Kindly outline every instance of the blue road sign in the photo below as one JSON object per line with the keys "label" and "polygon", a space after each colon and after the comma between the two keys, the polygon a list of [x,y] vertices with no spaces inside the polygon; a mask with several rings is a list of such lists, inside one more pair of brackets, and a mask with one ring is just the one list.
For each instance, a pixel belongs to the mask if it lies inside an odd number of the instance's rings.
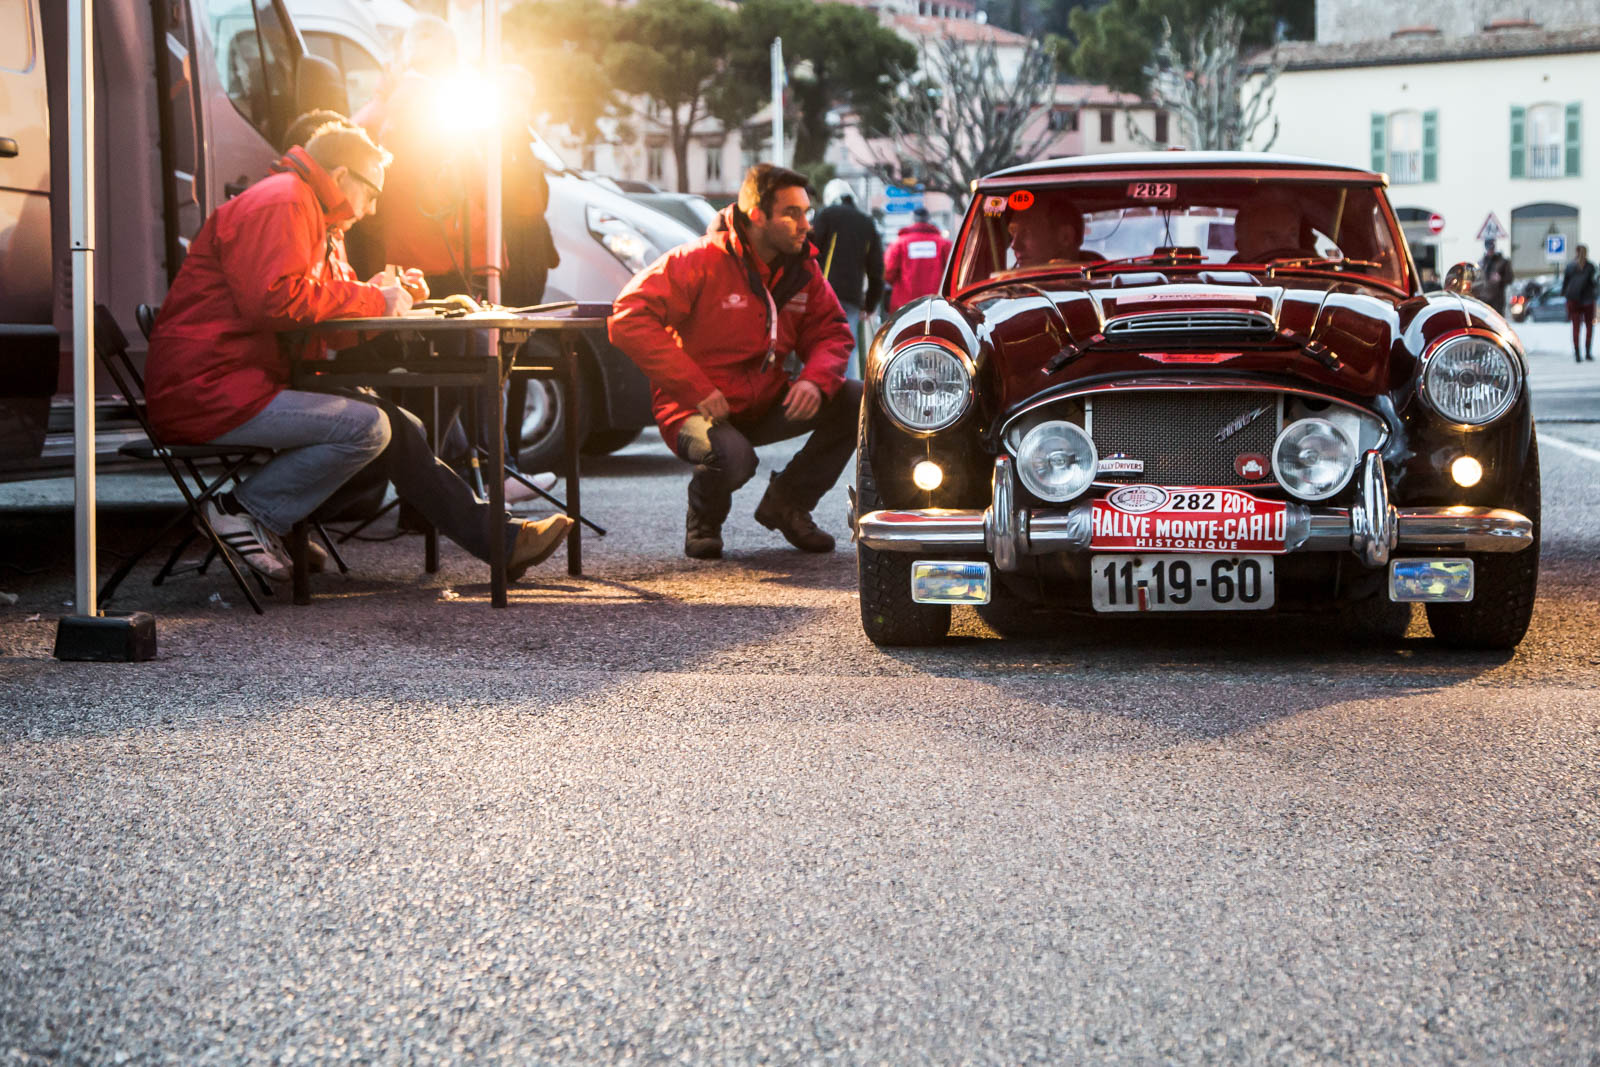
{"label": "blue road sign", "polygon": [[1545,238],[1544,247],[1547,260],[1554,261],[1563,261],[1566,256],[1566,236],[1562,234],[1548,234]]}
{"label": "blue road sign", "polygon": [[885,212],[893,214],[910,213],[916,209],[924,206],[924,201],[921,195],[891,199],[887,201],[884,208]]}
{"label": "blue road sign", "polygon": [[905,188],[893,186],[887,186],[885,192],[886,197],[892,200],[908,198],[920,198],[924,188],[923,184],[919,183],[913,188]]}

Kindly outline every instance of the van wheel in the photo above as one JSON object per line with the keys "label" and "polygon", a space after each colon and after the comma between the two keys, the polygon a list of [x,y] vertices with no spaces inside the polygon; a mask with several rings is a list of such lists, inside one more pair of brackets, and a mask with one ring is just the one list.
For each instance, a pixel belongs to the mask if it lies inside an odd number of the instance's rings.
{"label": "van wheel", "polygon": [[1540,556],[1541,492],[1537,445],[1534,440],[1525,469],[1524,484],[1515,506],[1533,521],[1533,543],[1521,552],[1469,554],[1474,563],[1475,585],[1473,601],[1462,604],[1428,604],[1425,609],[1430,628],[1441,642],[1456,649],[1507,650],[1515,648],[1525,635],[1530,624],[1536,596]]}

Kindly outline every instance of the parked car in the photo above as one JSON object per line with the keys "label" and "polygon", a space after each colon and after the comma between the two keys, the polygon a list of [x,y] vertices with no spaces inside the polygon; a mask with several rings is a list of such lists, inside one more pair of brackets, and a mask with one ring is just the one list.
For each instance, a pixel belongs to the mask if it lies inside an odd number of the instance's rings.
{"label": "parked car", "polygon": [[861,615],[868,637],[882,645],[932,644],[947,637],[952,604],[972,604],[1001,633],[1038,632],[1068,611],[1091,615],[1155,612],[1330,614],[1385,639],[1404,634],[1412,603],[1423,603],[1433,634],[1448,646],[1512,648],[1529,626],[1539,569],[1540,473],[1525,381],[1526,355],[1505,320],[1464,293],[1471,271],[1453,271],[1445,292],[1424,293],[1379,174],[1313,160],[1239,153],[1162,153],[1094,156],[1029,164],[989,175],[978,182],[939,294],[900,308],[872,342],[851,517],[857,536]]}
{"label": "parked car", "polygon": [[[561,262],[548,276],[544,300],[574,300],[603,314],[631,276],[669,249],[698,235],[694,230],[569,166],[536,130],[528,128],[529,145],[545,167],[549,185],[547,218]],[[385,0],[382,5],[345,0],[285,0],[310,50],[339,66],[351,87],[351,110],[359,108],[379,86],[376,73],[388,68],[394,45],[417,13],[401,0]],[[652,422],[648,381],[635,365],[610,343],[603,328],[583,334],[584,387],[581,396],[580,435],[586,452],[610,452],[629,444]],[[520,397],[521,448],[517,459],[523,470],[545,470],[557,466],[563,447],[567,413],[560,390],[547,382],[534,381]]]}
{"label": "parked car", "polygon": [[1566,301],[1560,291],[1552,286],[1531,297],[1526,303],[1520,320],[1539,322],[1564,322],[1568,319]]}

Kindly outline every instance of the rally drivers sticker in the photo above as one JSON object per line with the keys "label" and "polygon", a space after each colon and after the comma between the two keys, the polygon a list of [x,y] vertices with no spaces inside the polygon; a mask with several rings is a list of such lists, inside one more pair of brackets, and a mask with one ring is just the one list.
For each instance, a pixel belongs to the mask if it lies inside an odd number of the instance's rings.
{"label": "rally drivers sticker", "polygon": [[1007,206],[1006,198],[998,195],[988,195],[983,202],[983,209],[985,216],[996,217],[1003,215]]}
{"label": "rally drivers sticker", "polygon": [[1124,487],[1093,503],[1091,550],[1136,551],[1279,553],[1286,551],[1287,506],[1284,502],[1261,499],[1244,492],[1210,488],[1172,488],[1138,485]]}

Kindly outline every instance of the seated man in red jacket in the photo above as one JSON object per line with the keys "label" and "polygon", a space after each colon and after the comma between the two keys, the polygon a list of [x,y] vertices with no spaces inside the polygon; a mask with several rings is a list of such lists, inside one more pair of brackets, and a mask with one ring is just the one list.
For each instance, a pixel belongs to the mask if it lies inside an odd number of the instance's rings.
{"label": "seated man in red jacket", "polygon": [[[419,275],[359,282],[344,256],[343,233],[371,210],[382,188],[389,156],[356,127],[332,122],[283,157],[275,173],[216,209],[197,234],[164,303],[152,334],[146,370],[146,394],[151,421],[168,443],[240,445],[275,449],[277,454],[237,488],[208,502],[208,519],[226,545],[255,571],[275,580],[287,579],[291,568],[279,538],[356,473],[377,459],[396,490],[443,533],[481,559],[489,558],[490,507],[433,455],[418,421],[397,406],[370,397],[289,389],[292,359],[323,356],[320,340],[293,354],[280,332],[326,320],[400,313],[427,294]],[[504,521],[509,576],[516,578],[557,548],[571,521],[563,515],[537,522]]]}
{"label": "seated man in red jacket", "polygon": [[[715,232],[673,250],[634,277],[615,302],[608,329],[612,342],[642,368],[654,385],[654,414],[664,439],[680,457],[696,466],[688,490],[685,554],[693,558],[720,558],[722,551],[721,527],[731,507],[731,494],[752,477],[758,463],[753,447],[810,433],[811,437],[783,471],[774,474],[754,517],[804,551],[831,552],[835,539],[817,527],[810,514],[853,455],[862,385],[844,377],[853,342],[841,304],[819,270],[809,241],[807,178],[773,164],[759,164],[746,175],[736,204],[726,209]],[[804,364],[792,383],[784,369],[784,355],[793,350]]]}

